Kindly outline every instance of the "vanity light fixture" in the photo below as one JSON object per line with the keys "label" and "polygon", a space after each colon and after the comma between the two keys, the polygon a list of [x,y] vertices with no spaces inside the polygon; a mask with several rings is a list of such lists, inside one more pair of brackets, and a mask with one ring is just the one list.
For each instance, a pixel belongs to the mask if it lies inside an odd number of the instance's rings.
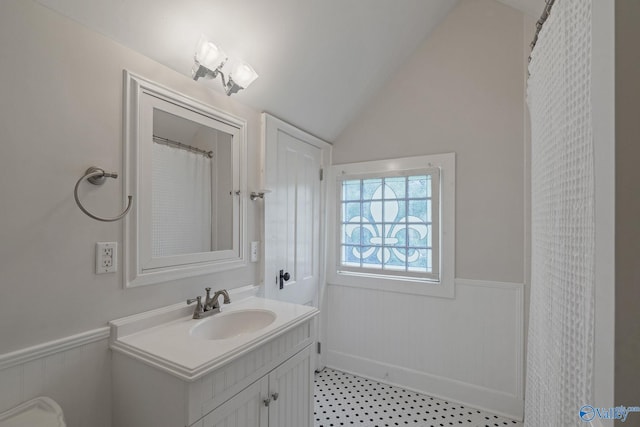
{"label": "vanity light fixture", "polygon": [[[214,79],[220,74],[225,91],[228,96],[248,87],[258,76],[254,69],[246,62],[235,60],[230,61],[225,52],[205,37],[201,36],[197,46],[194,58],[195,62],[192,72],[193,79],[197,81],[201,77],[208,79]],[[227,80],[222,70],[225,65],[232,70],[228,74]],[[227,66],[227,62],[231,63]]]}

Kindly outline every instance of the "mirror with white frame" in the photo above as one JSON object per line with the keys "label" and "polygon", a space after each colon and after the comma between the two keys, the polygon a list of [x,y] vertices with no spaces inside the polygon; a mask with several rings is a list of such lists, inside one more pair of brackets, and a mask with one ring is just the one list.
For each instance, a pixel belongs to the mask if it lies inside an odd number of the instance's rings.
{"label": "mirror with white frame", "polygon": [[244,198],[246,187],[246,122],[172,90],[125,71],[125,153],[127,194],[134,194],[133,212],[125,220],[125,286],[130,287],[157,283],[239,267],[246,265],[243,241],[246,218]]}

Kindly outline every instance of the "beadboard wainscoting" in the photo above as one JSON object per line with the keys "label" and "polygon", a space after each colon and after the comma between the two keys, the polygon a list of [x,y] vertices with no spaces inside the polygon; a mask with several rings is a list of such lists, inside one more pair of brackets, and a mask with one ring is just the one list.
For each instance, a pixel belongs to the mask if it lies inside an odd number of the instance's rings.
{"label": "beadboard wainscoting", "polygon": [[326,366],[433,396],[520,420],[523,418],[523,343],[524,337],[523,284],[459,279],[455,279],[455,299],[429,297],[329,284],[327,292],[327,321]]}
{"label": "beadboard wainscoting", "polygon": [[59,403],[64,412],[67,423],[70,427],[111,427],[111,373],[110,352],[108,344],[109,328],[105,327],[9,353],[0,355],[0,413],[23,402],[39,396],[49,396]]}

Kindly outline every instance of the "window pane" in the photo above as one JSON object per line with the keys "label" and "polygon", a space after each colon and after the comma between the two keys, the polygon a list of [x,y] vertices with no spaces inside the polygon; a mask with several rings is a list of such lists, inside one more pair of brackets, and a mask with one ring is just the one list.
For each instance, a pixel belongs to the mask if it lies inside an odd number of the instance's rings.
{"label": "window pane", "polygon": [[364,247],[362,253],[362,265],[364,268],[381,269],[382,265],[379,256],[381,259],[381,248],[377,247]]}
{"label": "window pane", "polygon": [[[408,198],[427,198],[427,176],[412,176],[408,178]],[[430,177],[429,179],[429,185],[430,183]]]}
{"label": "window pane", "polygon": [[360,209],[362,204],[358,203],[351,202],[349,203],[343,203],[343,207],[342,222],[360,222],[359,218],[361,215]]}
{"label": "window pane", "polygon": [[426,225],[420,224],[413,224],[408,226],[408,234],[409,242],[408,246],[415,247],[426,248],[427,246],[428,229]]}
{"label": "window pane", "polygon": [[386,184],[384,198],[387,199],[404,199],[406,191],[406,177],[392,177],[384,179]]}
{"label": "window pane", "polygon": [[356,245],[361,245],[361,238],[362,228],[359,224],[350,224],[342,224],[343,230],[341,243],[345,244]]}
{"label": "window pane", "polygon": [[343,195],[342,196],[342,200],[360,200],[361,194],[361,180],[349,180],[347,181],[343,181],[342,186]]}
{"label": "window pane", "polygon": [[380,202],[384,205],[383,208],[383,218],[384,222],[404,222],[406,214],[404,212],[406,204],[405,200],[385,200],[384,202]]}
{"label": "window pane", "polygon": [[373,224],[372,231],[373,229],[376,233],[370,236],[368,241],[364,242],[365,243],[370,244],[376,246],[381,246],[383,243],[383,235],[384,237],[383,231],[384,229],[383,224],[379,223],[375,223],[377,224]]}
{"label": "window pane", "polygon": [[406,226],[402,224],[384,224],[385,246],[390,246],[403,247],[407,246],[406,230]]}
{"label": "window pane", "polygon": [[398,248],[391,249],[386,249],[387,253],[385,258],[384,269],[398,270],[405,271],[406,269],[406,249]]}
{"label": "window pane", "polygon": [[372,201],[374,202],[366,203],[362,203],[363,212],[368,212],[367,219],[372,222],[382,222],[383,214],[383,206],[384,202],[380,201]]}
{"label": "window pane", "polygon": [[363,180],[363,200],[369,200],[375,197],[377,199],[382,199],[382,189],[381,187],[382,183],[382,179],[378,178],[379,179],[371,179]]}
{"label": "window pane", "polygon": [[385,201],[384,212],[383,218],[384,222],[391,222],[402,223],[406,222],[406,212],[407,200],[394,200],[392,201]]}
{"label": "window pane", "polygon": [[343,244],[341,254],[341,264],[347,266],[360,267],[360,258],[361,260],[360,252],[358,247],[350,246],[344,246]]}
{"label": "window pane", "polygon": [[427,200],[408,200],[408,222],[427,222]]}
{"label": "window pane", "polygon": [[427,268],[430,263],[427,258],[427,249],[408,249],[408,270],[414,272],[428,272]]}
{"label": "window pane", "polygon": [[367,246],[376,244],[380,246],[381,242],[375,242],[375,239],[380,237],[382,229],[380,224],[363,223],[360,230],[361,236],[361,244]]}
{"label": "window pane", "polygon": [[363,202],[362,205],[362,217],[364,222],[374,222],[373,215],[371,215],[371,202]]}

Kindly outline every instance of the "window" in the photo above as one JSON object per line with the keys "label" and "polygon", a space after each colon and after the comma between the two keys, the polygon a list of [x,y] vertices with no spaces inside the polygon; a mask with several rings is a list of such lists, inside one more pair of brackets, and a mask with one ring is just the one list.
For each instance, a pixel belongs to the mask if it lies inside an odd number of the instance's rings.
{"label": "window", "polygon": [[328,277],[330,284],[426,295],[453,297],[454,256],[455,188],[455,153],[338,165],[332,168],[335,179],[334,216],[335,220],[331,236],[335,250],[330,255]]}
{"label": "window", "polygon": [[423,278],[437,281],[439,269],[439,168],[405,171],[357,177],[345,175],[339,179],[339,222],[341,230],[339,244],[339,270],[346,271]]}

